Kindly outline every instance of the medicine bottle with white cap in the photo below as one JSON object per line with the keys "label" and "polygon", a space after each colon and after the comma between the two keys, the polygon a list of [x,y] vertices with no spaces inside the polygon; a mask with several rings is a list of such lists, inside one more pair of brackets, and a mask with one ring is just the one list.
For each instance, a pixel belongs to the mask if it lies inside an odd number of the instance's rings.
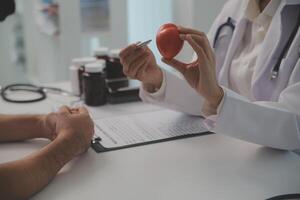
{"label": "medicine bottle with white cap", "polygon": [[104,71],[106,64],[105,60],[98,60],[97,62],[88,64],[85,67],[85,71],[83,74],[83,86],[84,100],[86,105],[91,106],[100,106],[106,104],[107,100],[107,90]]}
{"label": "medicine bottle with white cap", "polygon": [[108,80],[113,79],[122,79],[126,78],[126,76],[123,72],[123,67],[120,61],[120,57],[119,54],[121,50],[119,49],[114,49],[110,51],[110,58],[108,63],[107,64],[107,68],[106,70],[107,74],[107,78]]}
{"label": "medicine bottle with white cap", "polygon": [[96,62],[97,60],[96,58],[92,57],[84,57],[82,58],[76,58],[72,60],[72,66],[69,68],[70,72],[71,91],[73,95],[81,96],[83,91],[82,84],[82,75],[85,70],[85,65],[91,63]]}
{"label": "medicine bottle with white cap", "polygon": [[106,47],[98,47],[100,48],[96,48],[93,52],[95,58],[96,57],[98,59],[103,59],[107,62],[109,59],[109,49]]}

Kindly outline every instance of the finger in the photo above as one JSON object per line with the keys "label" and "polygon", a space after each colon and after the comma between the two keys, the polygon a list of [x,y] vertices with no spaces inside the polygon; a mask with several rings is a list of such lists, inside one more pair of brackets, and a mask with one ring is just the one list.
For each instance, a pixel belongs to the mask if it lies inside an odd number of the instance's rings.
{"label": "finger", "polygon": [[[153,54],[151,50],[148,46],[145,46],[141,48],[140,51],[144,52],[144,53],[149,55],[150,57],[152,53]],[[127,72],[129,71],[128,67],[130,66],[125,65],[124,64],[123,69],[126,73]],[[128,64],[130,65],[130,63]]]}
{"label": "finger", "polygon": [[205,33],[197,30],[184,27],[180,26],[178,26],[178,30],[180,34],[193,34],[202,36],[206,34]]}
{"label": "finger", "polygon": [[148,58],[149,54],[148,56],[149,53],[145,51],[142,52],[135,56],[130,59],[130,61],[128,61],[127,65],[129,68],[130,71],[133,66],[134,68],[134,65],[133,64],[139,60],[143,60]]}
{"label": "finger", "polygon": [[202,66],[206,66],[208,66],[204,64],[204,65],[202,64],[206,62],[207,62],[208,59],[202,47],[199,47],[199,49],[197,51],[198,60],[191,64],[189,67],[197,66],[200,71],[204,69],[203,68]]}
{"label": "finger", "polygon": [[168,65],[174,68],[183,74],[184,74],[188,66],[188,64],[181,62],[175,59],[170,60],[163,58],[162,57],[162,62],[163,62]]}
{"label": "finger", "polygon": [[77,109],[79,109],[79,113],[82,114],[89,114],[89,112],[86,107],[82,106]]}
{"label": "finger", "polygon": [[137,70],[135,74],[136,79],[140,80],[142,77],[139,77],[140,74],[144,73],[144,72],[146,68],[142,67],[143,66],[144,66],[148,65],[149,61],[145,61],[139,65],[141,65],[142,66],[138,68],[137,69]]}
{"label": "finger", "polygon": [[136,64],[145,60],[147,60],[148,54],[149,53],[145,52],[143,54],[135,58],[136,59],[132,61],[132,62],[125,65],[124,66],[123,70],[126,75],[128,75],[132,76],[132,71],[136,68]]}
{"label": "finger", "polygon": [[71,111],[72,115],[73,114],[79,113],[79,109],[77,108],[72,108]]}
{"label": "finger", "polygon": [[63,106],[59,108],[59,112],[62,113],[72,114],[71,113],[71,109],[70,108],[66,106]]}
{"label": "finger", "polygon": [[202,61],[206,61],[208,58],[204,52],[204,51],[201,46],[197,44],[195,40],[190,36],[192,35],[187,35],[186,39],[196,53],[198,57],[199,60]]}
{"label": "finger", "polygon": [[121,50],[120,54],[119,54],[121,58],[123,58],[127,56],[129,54],[135,49],[136,49],[136,44],[132,44],[128,46],[122,50]]}
{"label": "finger", "polygon": [[147,55],[141,59],[137,60],[133,63],[132,64],[132,68],[130,74],[130,78],[137,78],[137,75],[140,70],[140,69],[144,68],[144,67],[148,62],[149,60],[147,59]]}
{"label": "finger", "polygon": [[203,49],[206,55],[210,60],[211,61],[213,61],[214,57],[211,46],[210,47],[209,41],[204,38],[206,38],[205,36],[191,35],[191,36],[196,43],[200,45]]}
{"label": "finger", "polygon": [[211,45],[211,44],[206,34],[205,33],[203,37],[204,37],[205,44],[206,43],[209,48],[209,50],[212,56],[213,60],[212,60],[214,63],[215,59],[215,52]]}
{"label": "finger", "polygon": [[126,65],[129,66],[131,65],[131,63],[138,59],[146,54],[146,51],[142,49],[137,49],[136,51],[124,58],[123,64],[126,66]]}
{"label": "finger", "polygon": [[[141,77],[138,77],[139,73],[140,72],[145,69],[145,67],[149,62],[149,60],[145,59],[144,60],[136,64],[137,68],[136,66],[135,72],[134,70],[133,73],[134,77],[139,78]],[[150,75],[151,77],[151,74]]]}
{"label": "finger", "polygon": [[145,50],[149,55],[153,54],[152,50],[147,46],[143,48],[145,49]]}
{"label": "finger", "polygon": [[128,53],[128,52],[132,51],[135,47],[135,44],[132,44],[128,46],[121,50],[119,54],[121,58],[122,57],[123,57],[127,55]]}

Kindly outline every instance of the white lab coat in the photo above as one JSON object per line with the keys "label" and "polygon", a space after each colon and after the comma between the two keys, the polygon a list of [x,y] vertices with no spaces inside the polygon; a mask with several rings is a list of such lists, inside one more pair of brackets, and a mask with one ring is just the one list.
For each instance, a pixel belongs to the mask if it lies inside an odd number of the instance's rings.
{"label": "white lab coat", "polygon": [[[262,47],[262,53],[258,56],[252,80],[251,91],[255,101],[251,101],[244,97],[228,89],[228,73],[231,62],[238,45],[243,36],[247,20],[244,10],[246,5],[246,1],[236,0],[231,0],[226,3],[221,12],[213,24],[211,29],[208,34],[208,38],[212,44],[217,28],[226,21],[229,17],[233,18],[236,23],[236,27],[233,33],[230,29],[222,31],[215,49],[217,67],[217,74],[220,85],[224,88],[225,93],[222,105],[220,106],[217,120],[212,131],[230,136],[261,145],[280,149],[293,150],[300,149],[300,42],[300,32],[299,28],[295,38],[286,56],[281,62],[278,79],[270,80],[271,72],[281,49],[287,41],[286,33],[296,27],[291,25],[300,11],[300,0],[282,0],[280,5],[274,16]],[[184,79],[169,72],[165,72],[165,87],[160,95],[152,95],[148,93],[142,88],[140,91],[141,98],[145,101],[183,112],[188,114],[201,116],[202,103],[203,101],[202,97],[191,88]]]}

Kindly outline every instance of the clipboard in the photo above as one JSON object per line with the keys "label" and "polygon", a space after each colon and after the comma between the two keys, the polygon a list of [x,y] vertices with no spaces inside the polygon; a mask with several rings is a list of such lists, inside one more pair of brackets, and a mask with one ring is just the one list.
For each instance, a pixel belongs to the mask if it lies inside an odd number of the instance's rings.
{"label": "clipboard", "polygon": [[[213,133],[204,128],[202,124],[203,118],[199,117],[189,116],[175,111],[167,110],[159,110],[150,112],[133,114],[124,116],[120,116],[96,120],[95,123],[96,136],[91,143],[91,147],[98,153],[113,151],[147,145],[181,139],[201,136],[208,135]],[[131,137],[135,137],[133,141],[128,142]],[[123,137],[123,133],[124,131],[124,138],[118,140],[117,138]],[[144,139],[139,139],[144,136]],[[123,141],[128,140],[127,143]],[[149,133],[151,137],[147,135]]]}
{"label": "clipboard", "polygon": [[96,138],[92,140],[91,145],[92,149],[96,152],[98,153],[102,153],[106,152],[119,150],[136,147],[153,144],[165,142],[181,139],[190,138],[192,137],[203,136],[212,134],[216,134],[213,132],[206,131],[208,132],[204,132],[187,135],[180,136],[168,138],[167,139],[155,140],[147,142],[121,146],[117,147],[107,148],[101,145],[100,141],[99,143],[100,138]]}

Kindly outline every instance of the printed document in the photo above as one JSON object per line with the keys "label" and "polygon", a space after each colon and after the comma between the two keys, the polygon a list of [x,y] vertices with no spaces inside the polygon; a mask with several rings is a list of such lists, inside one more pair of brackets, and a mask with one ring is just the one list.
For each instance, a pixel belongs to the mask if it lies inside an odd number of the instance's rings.
{"label": "printed document", "polygon": [[112,148],[148,142],[160,140],[174,137],[192,134],[207,132],[207,131],[203,126],[203,118],[199,117],[191,116],[180,113],[175,111],[167,110],[161,110],[155,111],[148,112],[115,117],[111,117],[102,119],[95,120],[95,135],[101,138],[100,142],[103,147],[108,148]]}

